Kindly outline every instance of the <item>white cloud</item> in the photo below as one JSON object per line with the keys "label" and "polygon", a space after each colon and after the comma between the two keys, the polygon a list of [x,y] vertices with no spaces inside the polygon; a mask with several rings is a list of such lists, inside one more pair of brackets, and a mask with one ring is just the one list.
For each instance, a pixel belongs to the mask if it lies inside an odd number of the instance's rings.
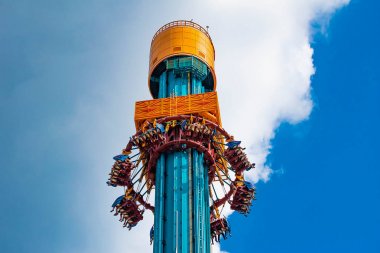
{"label": "white cloud", "polygon": [[214,243],[216,244],[212,245],[211,249],[211,253],[227,253],[229,252],[223,251],[221,250],[220,245],[219,243]]}
{"label": "white cloud", "polygon": [[243,1],[239,2],[226,0],[220,0],[216,11],[223,14],[212,27],[212,33],[216,47],[217,57],[217,73],[219,84],[218,88],[221,106],[224,127],[242,141],[248,148],[249,157],[256,163],[257,169],[252,172],[247,173],[247,178],[254,182],[261,180],[267,181],[271,173],[271,169],[266,165],[266,160],[271,148],[271,141],[274,137],[276,128],[283,122],[295,124],[308,118],[311,112],[313,104],[310,96],[311,84],[310,78],[315,72],[312,59],[313,51],[310,45],[312,34],[311,23],[316,22],[321,22],[325,25],[331,14],[338,8],[348,3],[348,0],[319,0],[307,1],[301,0],[271,1]]}

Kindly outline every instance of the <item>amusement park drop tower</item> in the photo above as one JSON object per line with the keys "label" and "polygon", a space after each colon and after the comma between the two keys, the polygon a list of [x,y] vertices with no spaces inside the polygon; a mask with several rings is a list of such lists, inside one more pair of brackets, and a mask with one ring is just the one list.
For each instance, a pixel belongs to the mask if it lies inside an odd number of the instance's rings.
{"label": "amusement park drop tower", "polygon": [[[243,173],[255,166],[248,161],[239,141],[235,141],[222,127],[216,90],[216,78],[214,68],[215,51],[211,38],[205,29],[192,21],[174,21],[160,28],[154,36],[151,45],[148,83],[153,100],[136,102],[135,115],[136,134],[132,136],[122,154],[114,157],[116,161],[110,174],[109,185],[126,187],[125,194],[116,199],[113,206],[125,226],[132,228],[142,219],[144,211],[148,209],[154,212],[154,228],[151,232],[151,241],[154,241],[154,253],[210,253],[211,239],[219,241],[220,237],[227,237],[230,231],[227,221],[219,215],[227,201],[232,209],[244,214],[248,213],[254,194],[254,188],[244,180]],[[155,189],[154,206],[148,202],[151,189]]]}

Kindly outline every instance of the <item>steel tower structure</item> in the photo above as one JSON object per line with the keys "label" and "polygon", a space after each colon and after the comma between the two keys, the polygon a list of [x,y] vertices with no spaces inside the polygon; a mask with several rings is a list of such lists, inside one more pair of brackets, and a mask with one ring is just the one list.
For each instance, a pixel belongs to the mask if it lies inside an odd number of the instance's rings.
{"label": "steel tower structure", "polygon": [[[154,253],[210,253],[210,244],[228,236],[230,232],[227,220],[219,215],[227,202],[233,210],[247,215],[256,190],[244,179],[243,172],[254,167],[248,160],[240,145],[240,141],[237,141],[222,128],[216,89],[216,77],[214,69],[215,50],[210,36],[206,30],[192,21],[174,21],[160,28],[154,36],[151,44],[148,83],[153,100],[136,102],[135,115],[136,134],[132,136],[122,154],[114,157],[115,162],[113,166],[107,183],[111,186],[124,186],[126,192],[116,199],[112,206],[116,216],[120,214],[120,220],[130,229],[143,219],[143,213],[147,209],[154,213],[154,225],[151,231],[151,244],[154,240]],[[154,206],[148,199],[154,188],[155,195]]]}

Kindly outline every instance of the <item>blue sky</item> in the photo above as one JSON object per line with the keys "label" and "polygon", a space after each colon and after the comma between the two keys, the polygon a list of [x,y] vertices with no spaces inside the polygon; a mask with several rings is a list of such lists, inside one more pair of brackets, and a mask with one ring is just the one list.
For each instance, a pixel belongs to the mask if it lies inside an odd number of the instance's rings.
{"label": "blue sky", "polygon": [[[105,181],[112,162],[110,158],[119,151],[133,132],[133,101],[150,99],[146,83],[150,41],[155,31],[162,25],[174,19],[193,19],[204,26],[208,25],[216,47],[218,87],[225,126],[252,146],[252,157],[262,161],[262,171],[273,171],[270,177],[253,175],[253,180],[257,180],[258,198],[248,219],[235,214],[230,215],[233,237],[222,243],[222,250],[230,252],[380,252],[380,203],[380,173],[378,169],[380,108],[379,46],[379,2],[354,0],[342,9],[326,11],[322,8],[314,11],[324,17],[316,19],[312,14],[308,20],[298,8],[291,9],[295,20],[312,28],[295,25],[285,35],[284,44],[275,44],[282,39],[266,40],[275,36],[277,21],[290,26],[286,15],[269,12],[263,17],[254,14],[255,22],[242,23],[234,13],[240,13],[244,20],[247,13],[222,1],[215,3],[196,1],[191,3],[181,2],[174,6],[168,0],[158,4],[153,1],[55,1],[20,1],[0,1],[0,157],[1,179],[0,252],[8,253],[39,252],[135,252],[149,249],[148,235],[152,220],[149,216],[138,228],[128,232],[109,213],[109,205],[120,192],[107,188]],[[245,59],[240,59],[242,64],[228,64],[242,53],[231,44],[252,51],[284,49],[283,61],[262,61],[267,55],[255,54],[257,62],[252,61],[254,66],[270,66],[280,81],[284,78],[305,87],[301,96],[312,103],[312,108],[299,111],[300,103],[278,104],[278,99],[259,100],[262,106],[244,107],[244,115],[278,115],[272,118],[257,116],[256,136],[249,128],[235,126],[241,119],[232,117],[237,102],[229,102],[229,95],[251,89],[250,84],[237,86],[252,73],[261,74],[245,68]],[[314,52],[300,50],[307,69],[299,68],[300,78],[287,75],[281,68],[286,62],[293,68],[291,55],[306,43]],[[259,84],[272,76],[264,75],[251,84],[257,93],[265,90]],[[257,1],[258,9],[265,14],[268,7]],[[260,43],[248,45],[250,41],[265,41],[265,49]],[[238,33],[237,25],[248,33]],[[264,147],[256,147],[259,139]],[[312,76],[311,60],[315,71]],[[298,93],[297,88],[288,94]]]}
{"label": "blue sky", "polygon": [[328,37],[317,35],[312,45],[315,50],[314,61],[317,71],[312,80],[313,89],[312,94],[315,106],[309,120],[295,126],[284,124],[278,129],[269,160],[274,168],[283,168],[284,174],[273,176],[270,182],[259,184],[258,200],[255,205],[254,212],[248,219],[233,214],[231,221],[233,227],[238,227],[240,223],[250,224],[243,231],[234,228],[234,239],[221,244],[230,252],[245,252],[244,241],[254,241],[251,252],[380,252],[380,243],[378,239],[380,234],[380,172],[377,164],[379,154],[380,100],[379,67],[376,62],[379,57],[379,35],[375,32],[380,22],[375,10],[380,6],[373,1],[352,1],[350,5],[336,14],[331,21],[328,30]]}

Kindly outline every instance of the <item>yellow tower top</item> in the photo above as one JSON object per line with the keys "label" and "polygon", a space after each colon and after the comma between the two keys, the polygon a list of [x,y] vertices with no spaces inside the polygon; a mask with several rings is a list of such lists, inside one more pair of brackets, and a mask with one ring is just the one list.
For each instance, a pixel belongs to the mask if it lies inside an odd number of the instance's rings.
{"label": "yellow tower top", "polygon": [[214,68],[215,52],[212,40],[206,29],[191,21],[180,20],[171,22],[161,27],[155,34],[151,43],[149,65],[149,73],[148,82],[151,93],[152,93],[151,86],[151,76],[161,62],[173,56],[183,55],[194,56],[206,64],[210,70],[213,78],[213,91],[216,87],[216,77]]}

